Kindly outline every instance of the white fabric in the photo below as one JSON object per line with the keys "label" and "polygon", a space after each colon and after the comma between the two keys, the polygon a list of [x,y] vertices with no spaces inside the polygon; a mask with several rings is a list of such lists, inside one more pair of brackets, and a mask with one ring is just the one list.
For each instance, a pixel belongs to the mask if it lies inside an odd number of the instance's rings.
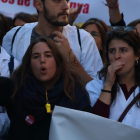
{"label": "white fabric", "polygon": [[[101,58],[98,50],[94,40],[92,36],[88,33],[82,29],[80,29],[80,35],[82,47],[82,51],[81,51],[78,39],[78,35],[76,27],[68,25],[63,27],[63,32],[62,32],[68,40],[71,48],[84,69],[91,77],[94,77],[97,73],[102,67],[103,66]],[[35,23],[28,23],[21,28],[17,34],[14,41],[12,54],[21,64],[22,58],[28,47],[30,43],[32,31],[33,29],[37,24],[37,22]],[[11,54],[11,44],[12,38],[14,34],[18,27],[14,28],[7,33],[4,38],[3,41],[2,47],[10,54]]]}
{"label": "white fabric", "polygon": [[[0,137],[3,137],[7,135],[8,134],[8,130],[10,125],[10,121],[6,112],[6,111],[2,113],[0,113]],[[0,106],[0,110],[3,110],[3,107]]]}
{"label": "white fabric", "polygon": [[[9,77],[10,75],[8,64],[10,60],[10,55],[2,48],[1,47],[0,60],[0,68],[1,76]],[[10,121],[7,114],[5,108],[1,106],[0,107],[0,137],[4,137],[3,136],[7,135],[9,126],[10,126]],[[19,66],[19,62],[18,61],[14,59],[14,69],[15,69]],[[3,111],[4,109],[5,111]]]}
{"label": "white fabric", "polygon": [[[116,99],[112,105],[110,107],[110,113],[109,118],[113,120],[115,120],[117,121],[123,112],[133,99],[134,97],[134,93],[135,95],[136,96],[140,91],[138,86],[135,90],[127,100],[126,99],[124,94],[121,88],[118,83],[118,86],[119,90],[118,90]],[[86,89],[88,92],[90,97],[91,105],[93,106],[96,102],[100,95],[101,91],[101,89],[103,89],[104,84],[104,80],[99,80],[97,76],[96,79],[95,79],[91,81],[86,85]],[[122,122],[124,124],[126,124],[134,127],[140,129],[140,108],[137,107],[136,104],[134,104],[126,115]]]}
{"label": "white fabric", "polygon": [[52,116],[49,134],[49,140],[139,140],[140,138],[140,130],[127,125],[122,124],[118,122],[105,118],[86,112],[80,111],[62,107],[55,106]]}
{"label": "white fabric", "polygon": [[[10,57],[11,57],[1,46],[0,60],[0,68],[1,76],[9,77],[10,75],[10,73],[8,64],[10,61]],[[15,59],[14,60],[14,69],[15,69],[19,66],[19,62]]]}

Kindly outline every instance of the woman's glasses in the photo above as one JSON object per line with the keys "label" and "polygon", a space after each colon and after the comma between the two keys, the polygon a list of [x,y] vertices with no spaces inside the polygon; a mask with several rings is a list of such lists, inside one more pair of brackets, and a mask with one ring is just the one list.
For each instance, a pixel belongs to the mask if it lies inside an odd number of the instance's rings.
{"label": "woman's glasses", "polygon": [[92,31],[91,34],[94,39],[97,39],[101,34],[95,31]]}

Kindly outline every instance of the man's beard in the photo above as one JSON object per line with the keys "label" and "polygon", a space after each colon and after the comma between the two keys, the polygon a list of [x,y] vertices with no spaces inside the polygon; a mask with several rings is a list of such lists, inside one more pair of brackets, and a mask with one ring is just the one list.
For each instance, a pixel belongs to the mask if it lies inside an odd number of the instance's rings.
{"label": "man's beard", "polygon": [[58,16],[66,13],[66,12],[59,13],[57,16],[53,15],[50,15],[49,11],[47,10],[45,6],[44,7],[44,18],[50,23],[55,26],[64,26],[68,24],[68,21],[64,22],[60,22],[54,19],[57,19]]}

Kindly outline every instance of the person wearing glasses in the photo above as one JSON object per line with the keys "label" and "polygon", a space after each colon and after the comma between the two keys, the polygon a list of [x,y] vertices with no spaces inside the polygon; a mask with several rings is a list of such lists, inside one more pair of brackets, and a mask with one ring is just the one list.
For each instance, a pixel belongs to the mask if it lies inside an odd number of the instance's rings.
{"label": "person wearing glasses", "polygon": [[[84,29],[90,33],[95,40],[97,46],[101,56],[103,63],[105,63],[105,60],[106,56],[105,58],[104,46],[106,38],[106,32],[107,32],[109,28],[106,24],[105,22],[100,19],[96,18],[91,18],[85,22],[81,27],[83,29]],[[106,7],[107,5],[109,9],[109,13],[110,21],[111,26],[125,26],[125,23],[123,18],[123,14],[120,13],[118,0],[106,0],[106,4],[103,2],[105,5]],[[83,5],[79,5],[78,9],[72,8],[70,8],[69,23],[71,25],[73,25],[73,23],[76,19],[82,7],[81,6]]]}
{"label": "person wearing glasses", "polygon": [[97,46],[100,53],[101,57],[103,61],[103,63],[105,62],[105,58],[104,47],[106,39],[106,32],[107,32],[109,28],[102,20],[96,18],[92,18],[88,20],[80,27],[83,29],[89,32],[95,40]]}
{"label": "person wearing glasses", "polygon": [[86,85],[86,88],[89,94],[91,102],[91,104],[93,107],[93,112],[98,115],[118,121],[123,123],[137,128],[140,129],[140,97],[138,97],[138,99],[134,101],[134,105],[128,110],[127,114],[124,115],[123,119],[121,118],[122,114],[127,107],[135,97],[140,95],[140,44],[140,40],[138,34],[134,31],[134,28],[130,27],[123,27],[123,30],[118,28],[112,28],[112,30],[107,33],[106,47],[106,51],[107,61],[106,63],[100,72],[99,72],[97,77]]}

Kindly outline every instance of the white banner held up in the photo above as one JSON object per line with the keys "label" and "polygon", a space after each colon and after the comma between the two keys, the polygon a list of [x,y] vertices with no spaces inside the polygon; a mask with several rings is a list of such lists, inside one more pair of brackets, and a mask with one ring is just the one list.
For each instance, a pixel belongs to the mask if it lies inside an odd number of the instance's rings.
{"label": "white banner held up", "polygon": [[50,129],[49,140],[140,140],[140,130],[120,123],[115,121],[98,116],[90,113],[79,111],[61,107],[56,106],[53,112],[52,117]]}
{"label": "white banner held up", "polygon": [[[76,22],[80,22],[83,23],[90,18],[98,18],[102,20],[108,25],[110,25],[109,20],[109,18],[108,7],[103,4],[102,2],[106,3],[106,0],[70,0],[70,7],[74,8],[78,8],[79,4],[83,4],[82,10],[81,11],[77,19],[76,18]],[[32,14],[38,13],[37,12],[34,6],[34,0],[0,0],[0,13],[2,13],[7,16],[14,17],[15,14],[20,12],[24,12]],[[133,20],[140,18],[140,0],[119,0],[119,4],[120,10],[124,15],[124,19],[127,24]]]}
{"label": "white banner held up", "polygon": [[0,0],[0,13],[4,14],[5,15],[13,18],[16,13],[23,12],[33,14],[37,13],[37,12],[34,6],[34,0]]}

